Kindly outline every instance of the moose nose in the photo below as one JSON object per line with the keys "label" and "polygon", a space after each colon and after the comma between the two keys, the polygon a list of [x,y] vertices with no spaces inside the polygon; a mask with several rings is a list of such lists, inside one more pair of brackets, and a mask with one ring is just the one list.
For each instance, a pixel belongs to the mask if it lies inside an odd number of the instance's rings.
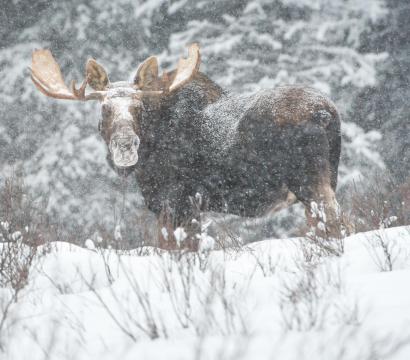
{"label": "moose nose", "polygon": [[131,149],[137,150],[139,146],[140,142],[140,141],[139,137],[135,135],[136,136],[116,136],[112,138],[110,144],[110,148],[116,148],[122,151],[133,150]]}
{"label": "moose nose", "polygon": [[134,165],[138,160],[138,155],[137,151],[140,143],[140,139],[134,134],[126,136],[120,134],[112,137],[109,148],[110,148],[111,155],[115,165],[118,167],[128,167]]}

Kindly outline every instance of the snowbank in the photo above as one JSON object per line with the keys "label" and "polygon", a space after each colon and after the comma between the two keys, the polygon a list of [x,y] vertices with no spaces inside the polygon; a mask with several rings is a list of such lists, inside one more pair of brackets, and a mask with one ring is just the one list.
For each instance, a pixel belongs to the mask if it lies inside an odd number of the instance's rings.
{"label": "snowbank", "polygon": [[[157,251],[151,247],[120,254],[110,250],[86,249],[64,243],[52,243],[46,254],[40,257],[30,271],[29,282],[11,307],[0,337],[5,359],[98,359],[259,359],[410,359],[410,286],[410,226],[355,235],[345,239],[341,256],[318,256],[318,246],[304,239],[267,240],[252,244],[238,250],[183,255]],[[0,289],[0,308],[10,294],[8,289]]]}

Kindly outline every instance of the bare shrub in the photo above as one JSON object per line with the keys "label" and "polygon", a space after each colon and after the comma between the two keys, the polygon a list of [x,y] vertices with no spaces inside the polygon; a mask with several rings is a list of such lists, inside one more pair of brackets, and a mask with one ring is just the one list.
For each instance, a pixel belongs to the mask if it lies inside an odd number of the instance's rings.
{"label": "bare shrub", "polygon": [[269,251],[265,254],[261,254],[252,249],[250,247],[248,252],[255,260],[257,268],[259,268],[262,273],[264,277],[268,277],[272,276],[276,274],[281,260],[281,256],[276,256],[274,257]]}
{"label": "bare shrub", "polygon": [[[331,337],[326,339],[326,343],[324,344],[322,349],[318,349],[322,354],[329,355],[328,358],[341,360],[354,359],[361,360],[390,359],[394,359],[404,348],[408,348],[410,344],[410,337],[408,332],[405,328],[400,332],[372,331],[366,330],[359,326],[353,327],[342,327],[337,329]],[[331,347],[327,346],[330,342],[334,345]],[[359,346],[351,346],[358,343],[362,344]]]}
{"label": "bare shrub", "polygon": [[326,288],[320,282],[317,266],[307,265],[299,266],[299,274],[283,281],[281,289],[279,305],[281,311],[283,327],[288,330],[306,331],[315,328],[322,328],[324,324],[328,307],[322,304],[323,299],[326,294]]}
{"label": "bare shrub", "polygon": [[298,252],[294,259],[294,271],[284,279],[281,289],[279,303],[282,316],[283,327],[287,330],[307,331],[313,329],[321,329],[332,322],[341,323],[347,325],[357,325],[359,316],[358,304],[348,300],[344,293],[344,288],[341,273],[340,264],[338,260],[344,253],[344,236],[332,237],[320,232],[321,236],[316,234],[315,229],[311,229],[305,237],[296,242]]}
{"label": "bare shrub", "polygon": [[201,311],[198,316],[194,318],[192,323],[198,336],[213,335],[217,334],[224,335],[240,334],[244,335],[248,334],[247,326],[239,305],[240,295],[235,292],[231,293],[232,288],[228,288],[225,269],[217,268],[213,268],[208,274],[208,280],[204,289],[199,284],[195,284],[196,290],[196,294]]}
{"label": "bare shrub", "polygon": [[345,293],[338,258],[344,253],[344,238],[325,238],[317,236],[312,233],[296,243],[298,247],[298,253],[294,259],[294,270],[289,274],[285,275],[281,285],[279,301],[283,326],[285,330],[307,331],[313,329],[321,329],[333,322],[356,326],[359,322],[359,311],[357,303],[349,301]]}
{"label": "bare shrub", "polygon": [[357,325],[360,323],[359,318],[359,311],[357,302],[350,302],[344,292],[344,290],[339,267],[331,267],[327,262],[320,264],[313,264],[301,263],[297,264],[297,269],[295,273],[288,277],[282,282],[279,301],[279,305],[281,312],[282,326],[286,330],[308,331],[313,329],[318,330],[323,329],[327,326],[336,324],[351,325]]}
{"label": "bare shrub", "polygon": [[18,240],[11,239],[15,233],[10,234],[10,237],[4,237],[5,227],[9,229],[4,221],[1,226],[4,240],[9,242],[0,243],[0,350],[4,350],[4,336],[13,325],[14,320],[10,318],[11,311],[17,304],[21,290],[27,285],[29,274],[33,264],[37,251],[36,247],[24,245],[21,241],[21,236]]}
{"label": "bare shrub", "polygon": [[388,239],[382,230],[377,232],[376,232],[367,237],[367,248],[370,256],[377,267],[381,271],[392,271],[399,254],[403,250],[397,241],[391,240]]}
{"label": "bare shrub", "polygon": [[[151,300],[147,291],[145,293],[137,283],[133,282],[131,286],[132,291],[132,295],[136,296],[137,302],[133,306],[124,298],[120,298],[116,292],[111,287],[110,296],[117,308],[113,309],[110,304],[98,291],[92,284],[86,282],[90,290],[96,297],[99,302],[113,321],[123,333],[133,341],[136,342],[140,336],[141,333],[146,335],[151,340],[155,339],[161,336],[167,337],[166,331],[157,320],[154,315]],[[136,308],[141,309],[141,312],[137,311]]]}
{"label": "bare shrub", "polygon": [[[130,339],[135,342],[143,335],[152,340],[162,337],[168,338],[167,332],[160,315],[151,298],[152,294],[141,285],[133,274],[122,260],[122,255],[116,250],[108,249],[100,249],[99,251],[104,263],[105,270],[105,274],[110,285],[104,293],[108,292],[108,296],[103,296],[95,286],[94,281],[89,281],[82,276],[81,272],[79,273],[87,287],[94,295],[102,307],[117,326],[119,330],[125,334]],[[125,292],[115,287],[112,268],[110,263],[113,257],[116,257],[115,261],[118,265],[117,276],[121,273],[124,277],[127,285]]]}
{"label": "bare shrub", "polygon": [[[13,177],[5,180],[4,186],[0,190],[0,287],[10,287],[17,291],[21,290],[27,282],[29,271],[38,253],[38,245],[45,244],[55,232],[56,228],[53,227],[44,211],[44,202],[35,203],[29,195],[26,188],[20,179]],[[43,251],[46,251],[47,247],[43,247]]]}
{"label": "bare shrub", "polygon": [[4,288],[9,287],[17,291],[21,290],[27,283],[29,272],[32,264],[37,253],[37,248],[32,246],[26,246],[20,241],[15,241],[11,242],[5,242],[0,245],[0,287]]}
{"label": "bare shrub", "polygon": [[50,222],[44,211],[44,202],[35,202],[30,196],[22,181],[16,177],[12,177],[5,180],[4,184],[0,189],[0,290],[2,290],[0,301],[0,348],[3,346],[2,339],[6,328],[12,326],[13,322],[10,318],[11,309],[17,305],[21,291],[28,283],[30,272],[40,259],[48,250],[48,246],[43,246],[40,253],[38,245],[43,245],[56,233],[56,229]]}
{"label": "bare shrub", "polygon": [[176,260],[174,256],[168,256],[166,255],[161,257],[161,282],[167,293],[175,315],[182,328],[188,328],[192,320],[192,302],[195,280],[195,270],[196,254],[192,253],[185,253],[183,256]]}
{"label": "bare shrub", "polygon": [[[111,270],[105,273],[111,282],[111,286],[101,291],[96,289],[92,281],[84,280],[90,290],[107,313],[120,330],[133,341],[137,341],[142,336],[152,339],[169,337],[169,327],[173,328],[176,322],[183,329],[192,329],[200,337],[217,334],[224,335],[247,333],[246,325],[239,307],[238,295],[233,284],[228,286],[224,267],[214,267],[209,264],[207,259],[208,253],[158,250],[153,252],[151,260],[157,275],[149,283],[141,282],[131,270],[126,261],[131,260],[133,256],[129,255],[131,259],[126,260],[119,254],[118,259],[120,270],[121,283],[126,282],[126,287],[116,288],[116,281],[112,282],[112,275],[111,264],[106,267]],[[166,315],[164,311],[171,311]],[[159,296],[163,301],[158,301]],[[166,318],[167,322],[162,321]]]}
{"label": "bare shrub", "polygon": [[[131,286],[131,288],[138,301],[138,305],[142,311],[142,319],[138,319],[134,317],[131,318],[134,325],[151,339],[155,339],[160,337],[161,329],[163,337],[168,337],[165,328],[161,324],[160,319],[157,319],[153,307],[148,291],[144,291],[135,278],[127,271],[123,271],[126,277],[128,282]],[[126,315],[132,315],[130,312]]]}
{"label": "bare shrub", "polygon": [[229,249],[238,250],[242,248],[243,242],[242,235],[239,230],[239,219],[237,216],[223,213],[213,213],[209,212],[204,215],[204,221],[207,225],[207,230],[210,235],[215,239],[215,244],[217,249],[221,249],[225,250]]}
{"label": "bare shrub", "polygon": [[208,205],[203,200],[201,195],[198,193],[193,197],[189,197],[191,210],[194,215],[193,219],[182,224],[178,224],[173,210],[168,203],[164,203],[158,221],[158,247],[165,250],[175,251],[176,250],[186,252],[204,252],[209,251],[215,248],[215,238],[208,235],[208,227],[212,221],[203,222],[203,216],[200,211]]}
{"label": "bare shrub", "polygon": [[200,337],[195,347],[193,356],[193,360],[203,360],[211,358],[217,360],[239,360],[248,358],[249,354],[248,352],[252,337],[246,336],[238,336],[240,337],[226,338],[222,339],[219,344],[215,347],[215,343],[207,343],[210,341],[204,337]]}
{"label": "bare shrub", "polygon": [[308,232],[304,238],[300,242],[300,248],[302,251],[305,261],[310,263],[314,262],[323,257],[335,256],[338,257],[342,256],[344,252],[344,238],[345,237],[341,236],[337,238],[328,236],[323,236],[317,235],[313,232]]}
{"label": "bare shrub", "polygon": [[348,221],[354,232],[361,232],[410,224],[410,183],[399,184],[386,173],[376,173],[372,179],[361,180],[352,184],[346,191],[343,202]]}
{"label": "bare shrub", "polygon": [[224,265],[216,267],[208,263],[209,252],[201,253],[184,252],[186,253],[164,253],[161,258],[161,283],[168,295],[174,314],[182,328],[193,328],[200,337],[210,334],[220,333],[224,335],[236,333],[247,333],[246,327],[238,305],[238,296],[229,292],[233,289],[228,287]]}
{"label": "bare shrub", "polygon": [[[20,177],[13,176],[9,178],[6,178],[3,185],[0,189],[0,221],[5,224],[8,224],[8,228],[13,230],[14,238],[20,232],[24,243],[36,246],[59,238],[59,228],[58,224],[52,222],[46,211],[47,201],[42,198],[35,201]],[[11,234],[7,234],[7,230],[3,228],[0,235],[0,241],[8,241],[7,238]]]}

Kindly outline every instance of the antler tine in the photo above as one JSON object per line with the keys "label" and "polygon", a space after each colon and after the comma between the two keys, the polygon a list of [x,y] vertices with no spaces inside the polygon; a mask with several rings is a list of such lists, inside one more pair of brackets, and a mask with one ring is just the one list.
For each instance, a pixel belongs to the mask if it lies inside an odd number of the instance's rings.
{"label": "antler tine", "polygon": [[102,100],[105,95],[108,91],[93,91],[86,95],[85,92],[88,83],[89,77],[87,74],[80,87],[80,88],[77,89],[75,84],[77,83],[73,80],[71,83],[71,87],[72,93],[76,96],[78,100],[86,101],[93,100]]}
{"label": "antler tine", "polygon": [[74,96],[79,100],[85,100],[85,91],[87,84],[87,78],[85,78],[82,83],[79,89],[76,88],[76,81],[74,80],[71,81],[71,90]]}
{"label": "antler tine", "polygon": [[177,66],[176,73],[172,83],[169,88],[169,92],[175,91],[180,88],[191,80],[199,70],[200,62],[200,53],[199,46],[196,42],[190,45],[188,52],[188,58],[180,58]]}
{"label": "antler tine", "polygon": [[103,95],[101,91],[97,94],[92,93],[88,95],[85,95],[85,91],[87,84],[87,76],[83,81],[79,89],[76,88],[75,81],[71,81],[71,92],[66,86],[59,66],[49,50],[40,49],[42,50],[34,50],[32,57],[31,78],[37,89],[47,96],[58,99],[75,100],[79,100],[83,101],[100,99]]}

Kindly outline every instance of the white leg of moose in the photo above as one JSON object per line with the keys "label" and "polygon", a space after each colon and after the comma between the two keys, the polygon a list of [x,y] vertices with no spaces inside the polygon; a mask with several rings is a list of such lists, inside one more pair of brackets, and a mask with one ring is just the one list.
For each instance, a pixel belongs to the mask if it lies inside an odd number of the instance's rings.
{"label": "white leg of moose", "polygon": [[334,192],[330,185],[325,185],[320,187],[312,198],[309,204],[305,204],[305,211],[308,223],[316,235],[326,238],[334,238],[338,239],[342,236],[341,231],[341,221],[340,208],[335,196]]}
{"label": "white leg of moose", "polygon": [[159,216],[159,247],[168,250],[180,250],[197,251],[201,235],[201,221],[200,217],[201,201],[198,197],[187,197],[188,204],[183,207],[175,209],[171,208],[168,203],[165,203]]}

